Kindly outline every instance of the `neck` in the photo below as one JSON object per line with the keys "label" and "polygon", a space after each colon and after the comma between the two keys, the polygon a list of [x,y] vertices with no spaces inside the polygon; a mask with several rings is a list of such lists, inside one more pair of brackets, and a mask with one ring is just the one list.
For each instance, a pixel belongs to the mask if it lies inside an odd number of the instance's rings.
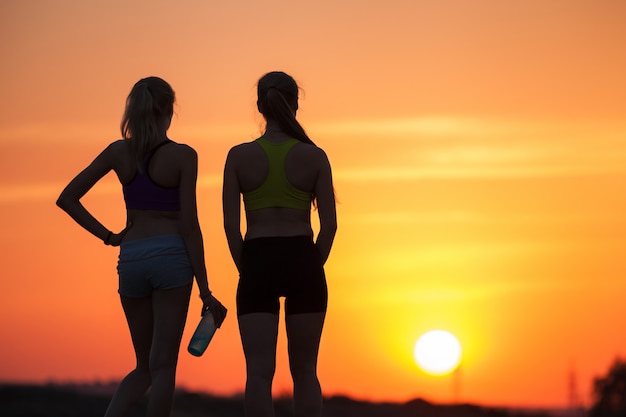
{"label": "neck", "polygon": [[282,130],[279,125],[275,122],[271,120],[266,120],[266,123],[265,134],[273,134],[282,133]]}

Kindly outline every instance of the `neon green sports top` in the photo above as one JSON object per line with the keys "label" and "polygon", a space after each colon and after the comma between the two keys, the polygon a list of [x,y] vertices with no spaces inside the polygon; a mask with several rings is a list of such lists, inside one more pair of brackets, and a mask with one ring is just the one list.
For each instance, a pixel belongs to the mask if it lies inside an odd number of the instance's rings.
{"label": "neon green sports top", "polygon": [[292,147],[299,142],[297,139],[289,139],[283,142],[277,143],[269,141],[262,137],[255,140],[264,150],[268,159],[269,169],[267,177],[262,185],[255,190],[243,194],[244,205],[246,211],[250,211],[273,207],[283,207],[301,210],[310,210],[312,198],[312,193],[303,191],[295,187],[288,181],[285,169],[285,161],[287,154]]}

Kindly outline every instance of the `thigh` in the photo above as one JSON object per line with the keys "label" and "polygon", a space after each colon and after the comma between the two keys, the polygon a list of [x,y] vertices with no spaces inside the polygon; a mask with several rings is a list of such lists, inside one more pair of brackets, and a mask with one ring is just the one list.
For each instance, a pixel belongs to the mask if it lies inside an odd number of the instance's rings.
{"label": "thigh", "polygon": [[191,284],[186,286],[173,289],[163,290],[155,290],[152,297],[153,301],[154,328],[151,354],[150,361],[152,365],[175,364],[177,360],[184,328],[187,316],[192,286]]}
{"label": "thigh", "polygon": [[309,313],[323,313],[327,310],[328,292],[325,274],[318,250],[311,242],[304,241],[292,254],[289,259],[287,270],[288,276],[286,288],[287,288],[285,304],[285,311],[287,315]]}
{"label": "thigh", "polygon": [[325,312],[313,313],[294,314],[286,316],[286,329],[288,341],[288,348],[290,363],[292,367],[300,365],[315,365],[317,361],[317,357],[325,318]]}
{"label": "thigh", "polygon": [[278,316],[280,307],[279,300],[279,292],[276,284],[277,278],[277,263],[275,259],[275,254],[271,253],[272,246],[264,244],[267,239],[254,239],[249,241],[245,241],[242,251],[242,263],[236,298],[238,315],[246,315],[254,313],[270,313]]}
{"label": "thigh", "polygon": [[249,372],[273,372],[275,366],[276,348],[278,329],[278,315],[269,313],[251,313],[238,316],[239,328],[246,362]]}
{"label": "thigh", "polygon": [[237,316],[259,313],[266,313],[278,316],[280,309],[279,295],[269,280],[266,280],[264,276],[256,275],[242,275],[237,288],[236,299]]}
{"label": "thigh", "polygon": [[148,366],[148,362],[151,348],[153,332],[153,314],[152,301],[151,297],[130,297],[120,296],[121,302],[129,328],[138,366]]}
{"label": "thigh", "polygon": [[118,291],[121,296],[134,299],[149,298],[152,291],[152,287],[147,272],[146,272],[149,267],[149,261],[143,260],[122,261],[122,256],[125,254],[121,253],[117,268],[118,274]]}

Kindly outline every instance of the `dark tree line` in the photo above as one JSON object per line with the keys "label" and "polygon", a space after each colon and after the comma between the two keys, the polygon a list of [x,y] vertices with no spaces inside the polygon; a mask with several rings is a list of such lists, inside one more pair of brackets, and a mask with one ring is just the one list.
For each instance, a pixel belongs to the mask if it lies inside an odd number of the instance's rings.
{"label": "dark tree line", "polygon": [[[0,385],[0,417],[90,417],[103,415],[110,399],[110,394],[99,392],[92,392],[88,389],[77,386],[68,387],[60,386],[32,386]],[[403,403],[379,403],[355,400],[347,397],[336,396],[325,399],[323,417],[503,417],[549,417],[545,413],[515,412],[469,404],[441,405],[433,404],[421,399],[417,399]],[[244,413],[242,398],[237,396],[226,398],[177,390],[172,417],[242,417]],[[293,417],[291,399],[286,397],[275,399],[276,417]],[[145,399],[132,411],[129,417],[143,417],[147,411]]]}
{"label": "dark tree line", "polygon": [[594,403],[589,412],[589,417],[626,417],[626,361],[618,358],[614,362],[605,376],[596,378],[593,384],[593,391]]}

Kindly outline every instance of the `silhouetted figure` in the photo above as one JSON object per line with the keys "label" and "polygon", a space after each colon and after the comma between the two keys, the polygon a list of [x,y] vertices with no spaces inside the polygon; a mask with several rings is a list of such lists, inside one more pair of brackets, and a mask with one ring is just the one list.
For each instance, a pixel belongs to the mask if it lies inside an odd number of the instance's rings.
{"label": "silhouetted figure", "polygon": [[[120,246],[118,269],[120,298],[131,334],[136,357],[136,368],[122,380],[106,412],[105,417],[123,416],[141,399],[150,387],[147,416],[169,416],[172,408],[177,363],[180,345],[187,314],[194,276],[203,302],[203,312],[209,309],[219,327],[225,318],[226,310],[209,289],[205,264],[202,235],[197,216],[196,200],[197,154],[191,147],[171,141],[166,134],[170,124],[176,95],[167,82],[157,77],[148,77],[137,82],[129,94],[121,127],[123,138],[110,144],[80,173],[65,187],[56,204],[67,212],[76,222],[107,245]],[[113,233],[101,223],[81,204],[80,199],[104,176],[113,169],[122,185],[127,212],[127,227],[119,233]]]}
{"label": "silhouetted figure", "polygon": [[[335,203],[330,164],[325,153],[311,141],[295,117],[298,106],[298,86],[291,76],[281,72],[270,72],[258,81],[258,109],[266,121],[265,134],[253,142],[241,144],[230,149],[225,166],[223,192],[224,226],[231,253],[240,275],[237,293],[237,314],[247,369],[245,400],[246,417],[274,416],[271,389],[275,368],[276,348],[279,314],[279,297],[284,296],[290,369],[294,384],[294,404],[296,417],[315,417],[321,415],[322,395],[316,372],[319,345],[327,304],[327,289],[323,266],[329,255],[337,227]],[[311,206],[314,201],[317,207],[321,229],[315,241],[311,224]],[[240,197],[242,193],[246,215],[246,231],[243,239],[240,224]]]}

